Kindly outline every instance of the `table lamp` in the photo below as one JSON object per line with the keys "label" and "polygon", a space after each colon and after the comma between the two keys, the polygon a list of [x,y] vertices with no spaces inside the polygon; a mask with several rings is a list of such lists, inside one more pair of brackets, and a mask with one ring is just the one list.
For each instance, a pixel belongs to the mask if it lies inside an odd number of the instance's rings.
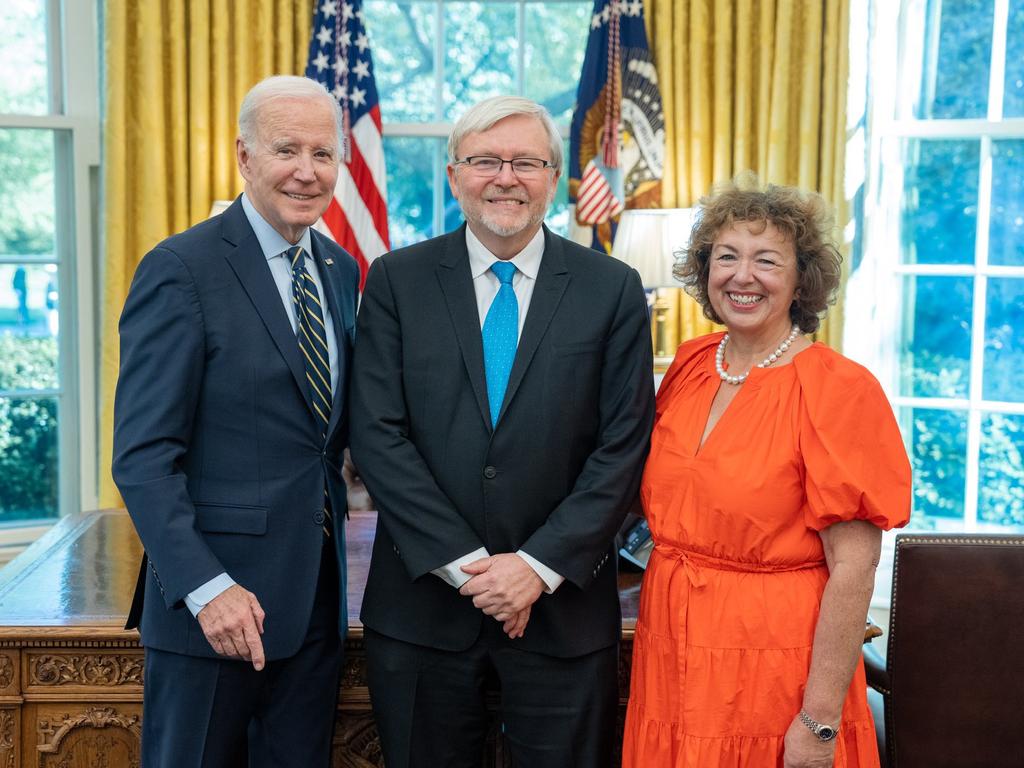
{"label": "table lamp", "polygon": [[695,214],[694,208],[681,209],[630,209],[622,213],[616,232],[611,255],[631,265],[639,272],[643,285],[648,291],[648,301],[651,314],[651,329],[656,369],[663,369],[671,362],[679,343],[679,283],[672,275],[676,252],[685,247],[688,242]]}

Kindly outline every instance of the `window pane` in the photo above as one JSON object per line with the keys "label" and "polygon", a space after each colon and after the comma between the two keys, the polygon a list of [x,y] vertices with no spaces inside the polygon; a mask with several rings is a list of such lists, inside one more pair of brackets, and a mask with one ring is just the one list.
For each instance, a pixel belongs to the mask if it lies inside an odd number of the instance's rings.
{"label": "window pane", "polygon": [[[993,141],[993,178],[989,262],[995,265],[1024,265],[1024,141]],[[1020,32],[1024,37],[1024,28]]]}
{"label": "window pane", "polygon": [[979,485],[978,514],[980,522],[1006,526],[1024,526],[1024,449],[1024,416],[991,413],[983,417],[982,426]]}
{"label": "window pane", "polygon": [[5,0],[0,5],[0,29],[4,30],[0,38],[0,113],[29,114],[46,114],[49,110],[45,0]]}
{"label": "window pane", "polygon": [[914,115],[919,118],[984,118],[987,113],[994,2],[990,0],[928,0],[927,5],[923,71],[920,97]]}
{"label": "window pane", "polygon": [[55,398],[43,398],[33,399],[0,397],[0,478],[0,522],[56,517],[58,513],[57,403]]}
{"label": "window pane", "polygon": [[969,387],[970,343],[973,291],[973,280],[968,277],[909,276],[904,278],[900,370],[900,394],[908,396],[939,397],[967,397]]}
{"label": "window pane", "polygon": [[12,256],[45,256],[54,258],[54,136],[52,131],[37,129],[0,129],[0,260]]}
{"label": "window pane", "polygon": [[383,123],[410,122],[432,122],[438,120],[436,77],[434,65],[436,37],[435,2],[385,2],[381,0],[369,0],[365,5],[367,31],[372,39],[376,81],[381,103]]}
{"label": "window pane", "polygon": [[384,137],[384,145],[387,173],[389,231],[392,248],[398,248],[430,238],[437,234],[434,230],[434,163],[439,153],[444,153],[444,141],[436,138],[410,137]]}
{"label": "window pane", "polygon": [[904,146],[904,182],[901,217],[901,260],[905,263],[938,264],[970,264],[974,262],[976,231],[980,144],[977,140],[947,141],[908,140]]}
{"label": "window pane", "polygon": [[446,120],[454,122],[471,105],[487,97],[517,92],[516,74],[517,68],[516,5],[511,3],[444,2],[445,46],[444,105]]}
{"label": "window pane", "polygon": [[1003,112],[1004,117],[1024,117],[1024,0],[1011,0],[1010,5],[1007,36],[1005,69],[1006,67]]}
{"label": "window pane", "polygon": [[913,471],[913,511],[912,520],[916,528],[923,523],[927,527],[934,525],[934,521],[926,521],[923,516],[963,521],[964,505],[967,425],[965,413],[939,410],[902,408],[900,412],[901,427],[907,443]]}
{"label": "window pane", "polygon": [[988,283],[986,315],[983,395],[985,399],[1024,402],[1024,278],[991,278]]}
{"label": "window pane", "polygon": [[58,385],[58,291],[57,270],[55,265],[36,265],[2,264],[0,268],[0,392],[8,390],[55,389]]}
{"label": "window pane", "polygon": [[525,5],[525,95],[544,105],[551,113],[556,121],[570,121],[589,30],[592,2],[560,3],[531,2]]}

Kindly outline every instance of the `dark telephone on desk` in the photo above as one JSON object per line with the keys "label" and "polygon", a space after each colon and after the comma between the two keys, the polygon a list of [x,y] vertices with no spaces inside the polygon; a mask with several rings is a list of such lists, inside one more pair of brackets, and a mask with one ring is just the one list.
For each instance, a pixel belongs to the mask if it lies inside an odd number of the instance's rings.
{"label": "dark telephone on desk", "polygon": [[639,570],[645,569],[652,550],[655,545],[647,522],[643,517],[627,523],[622,532],[622,544],[619,550],[619,556],[634,569]]}

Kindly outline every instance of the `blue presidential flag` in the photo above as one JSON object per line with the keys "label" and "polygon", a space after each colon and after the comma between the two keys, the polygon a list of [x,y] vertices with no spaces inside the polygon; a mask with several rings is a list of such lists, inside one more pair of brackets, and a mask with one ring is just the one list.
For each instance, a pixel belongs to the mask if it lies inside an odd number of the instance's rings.
{"label": "blue presidential flag", "polygon": [[661,188],[664,160],[664,117],[657,76],[648,45],[644,24],[642,0],[596,0],[571,128],[569,167],[569,193],[575,212],[574,239],[610,253],[616,220],[623,209],[660,207]]}

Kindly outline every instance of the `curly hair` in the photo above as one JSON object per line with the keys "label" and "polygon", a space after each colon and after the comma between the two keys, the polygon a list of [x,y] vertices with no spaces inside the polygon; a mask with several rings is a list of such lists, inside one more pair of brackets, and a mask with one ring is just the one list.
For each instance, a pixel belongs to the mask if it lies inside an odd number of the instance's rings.
{"label": "curly hair", "polygon": [[834,216],[828,203],[817,193],[803,191],[793,187],[770,184],[762,187],[755,174],[748,172],[737,176],[731,181],[714,187],[709,195],[699,201],[699,212],[687,247],[679,251],[672,274],[683,283],[685,289],[701,306],[706,317],[716,323],[723,323],[710,303],[708,292],[711,252],[716,238],[723,229],[738,221],[772,223],[794,246],[797,258],[797,289],[790,310],[790,317],[803,333],[811,333],[817,330],[828,307],[835,302],[841,278],[842,257],[833,239]]}

